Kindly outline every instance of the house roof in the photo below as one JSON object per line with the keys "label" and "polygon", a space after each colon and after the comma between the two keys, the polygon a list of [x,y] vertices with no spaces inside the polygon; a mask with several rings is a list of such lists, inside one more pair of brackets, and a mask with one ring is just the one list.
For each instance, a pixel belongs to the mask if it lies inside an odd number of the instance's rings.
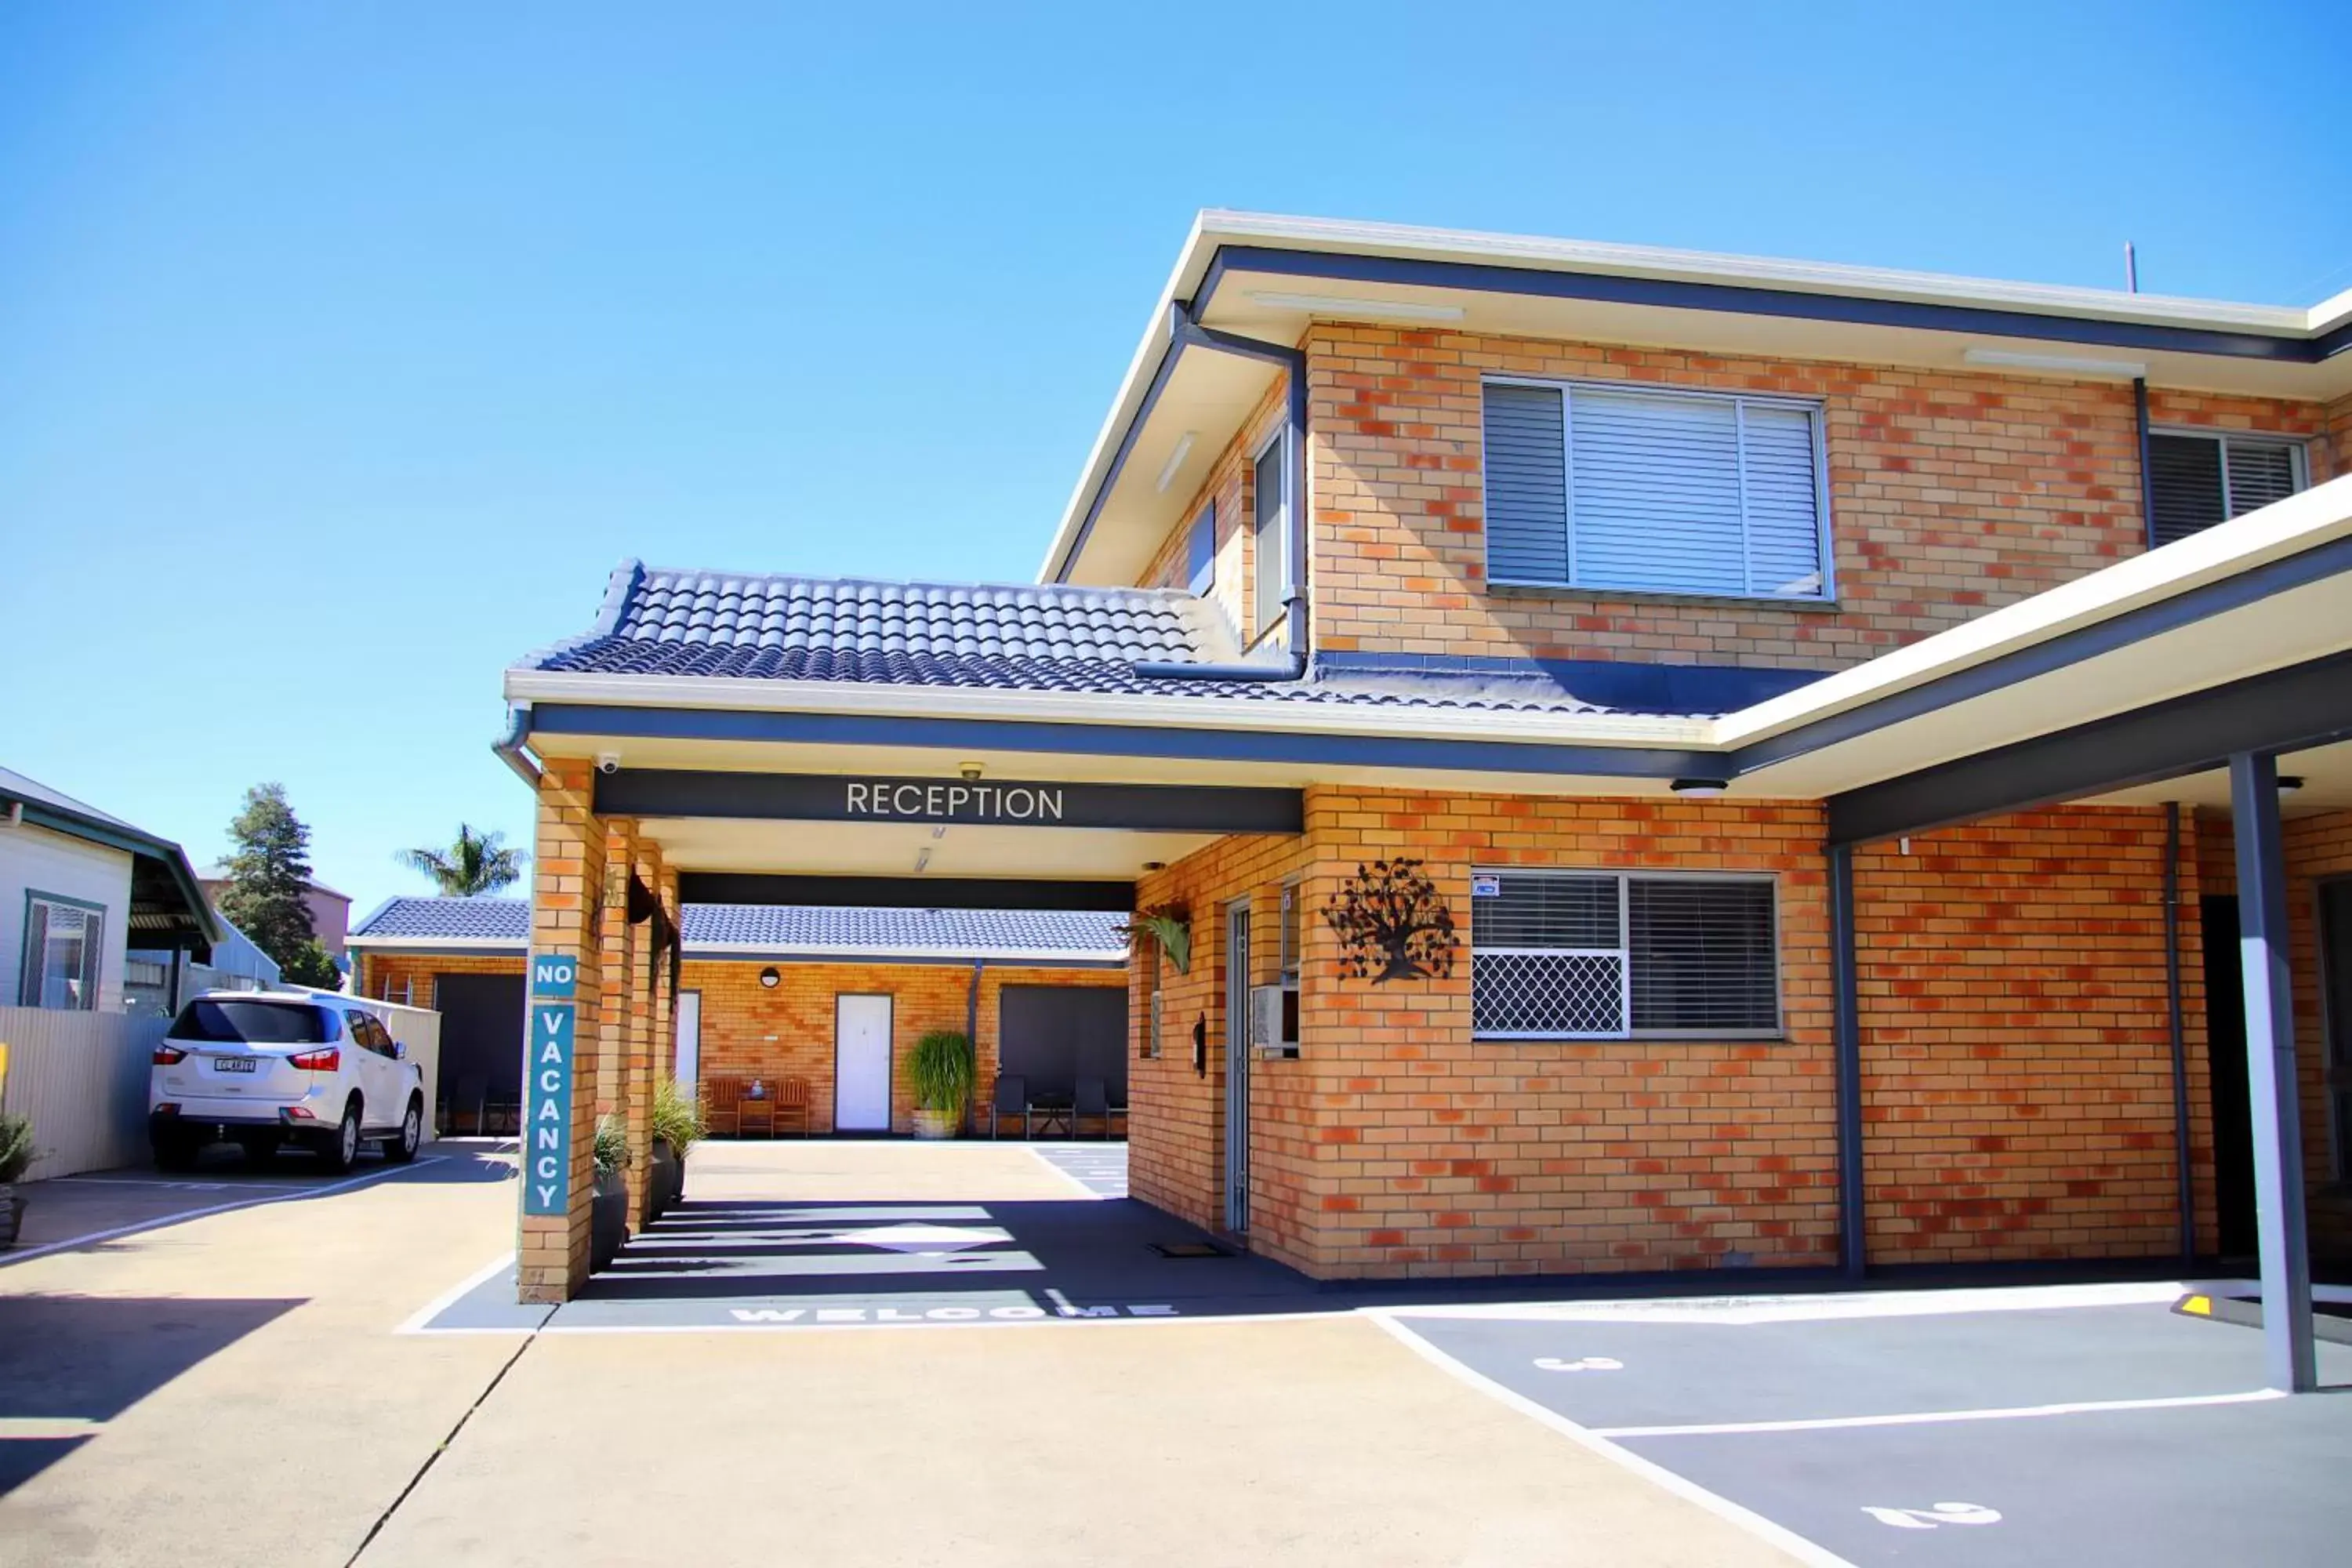
{"label": "house roof", "polygon": [[[1013,911],[763,905],[688,904],[682,910],[683,940],[688,956],[829,956],[966,961],[983,958],[1067,963],[1123,962],[1127,948],[1118,914],[1078,911]],[[359,922],[350,939],[354,949],[524,952],[529,941],[530,904],[521,899],[394,898]]]}
{"label": "house roof", "polygon": [[[215,862],[200,868],[196,873],[200,881],[207,886],[230,880],[233,877],[230,868],[224,863]],[[352,901],[350,896],[313,879],[306,881],[304,885],[308,890],[323,894],[348,903]]]}
{"label": "house roof", "polygon": [[632,559],[613,572],[597,624],[586,634],[530,656],[509,673],[953,688],[1000,691],[1343,706],[1564,713],[1715,714],[1787,690],[1811,678],[1808,671],[1747,671],[1715,685],[1684,668],[1506,658],[1325,656],[1302,681],[1270,665],[1264,680],[1144,675],[1138,665],[1233,667],[1238,649],[1220,610],[1182,591],[1048,584],[965,585],[649,568]]}
{"label": "house roof", "polygon": [[197,879],[181,847],[15,772],[0,766],[0,808],[20,807],[24,822],[128,853],[133,858],[129,921],[133,945],[148,948],[185,947],[202,961],[223,934],[221,923],[204,895]]}

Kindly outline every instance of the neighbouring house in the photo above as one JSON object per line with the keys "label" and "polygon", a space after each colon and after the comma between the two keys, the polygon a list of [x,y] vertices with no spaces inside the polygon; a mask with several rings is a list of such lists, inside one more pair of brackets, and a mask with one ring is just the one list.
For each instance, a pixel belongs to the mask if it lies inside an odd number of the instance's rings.
{"label": "neighbouring house", "polygon": [[[227,936],[180,847],[5,768],[0,768],[0,1004],[37,1008],[115,1013],[131,1010],[152,987],[177,996],[188,966],[212,961]],[[141,954],[135,974],[130,955]]]}
{"label": "neighbouring house", "polygon": [[[2312,1245],[2352,1251],[2352,293],[2311,307],[2245,305],[1528,237],[1209,212],[1177,257],[1032,584],[898,583],[794,574],[789,562],[620,567],[579,633],[509,668],[504,757],[538,805],[529,948],[546,1019],[531,1121],[583,1130],[619,1071],[673,1052],[671,977],[641,956],[678,902],[1087,907],[1158,913],[1183,955],[1139,940],[1129,972],[1132,1192],[1318,1278],[1981,1266],[2032,1259],[2210,1259]],[[520,1226],[524,1299],[562,1300],[583,1280],[590,1169],[583,1134],[541,1155]]]}
{"label": "neighbouring house", "polygon": [[[963,1030],[973,1039],[982,1096],[998,1070],[1019,1075],[1041,1093],[1067,1095],[1080,1077],[1102,1079],[1114,1103],[1124,1103],[1127,1079],[1127,945],[1117,913],[687,904],[680,918],[674,1076],[699,1097],[711,1076],[808,1083],[810,1131],[908,1132],[915,1110],[905,1058],[928,1030]],[[355,994],[437,1010],[441,1016],[442,1128],[475,1131],[520,1104],[530,901],[520,899],[394,898],[362,920],[352,931]]]}
{"label": "neighbouring house", "polygon": [[[310,916],[315,936],[340,969],[349,975],[348,942],[352,900],[346,895],[313,879],[304,883],[303,901]],[[216,901],[230,881],[227,866],[215,863],[203,868],[198,875],[206,897]]]}

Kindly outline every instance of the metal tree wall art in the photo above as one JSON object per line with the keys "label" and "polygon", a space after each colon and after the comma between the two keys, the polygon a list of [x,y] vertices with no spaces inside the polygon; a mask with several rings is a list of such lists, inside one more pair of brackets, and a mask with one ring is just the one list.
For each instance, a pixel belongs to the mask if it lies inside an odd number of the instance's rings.
{"label": "metal tree wall art", "polygon": [[1379,984],[1393,980],[1450,976],[1458,942],[1454,920],[1439,891],[1417,860],[1400,858],[1360,865],[1358,873],[1328,902],[1322,912],[1325,922],[1341,938],[1343,964],[1349,974]]}

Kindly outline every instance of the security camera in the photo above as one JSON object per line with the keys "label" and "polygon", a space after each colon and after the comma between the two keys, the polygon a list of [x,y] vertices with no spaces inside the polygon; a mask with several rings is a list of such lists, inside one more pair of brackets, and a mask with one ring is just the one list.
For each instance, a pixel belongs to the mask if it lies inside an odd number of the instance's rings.
{"label": "security camera", "polygon": [[619,772],[621,763],[620,755],[615,752],[604,752],[598,755],[596,764],[600,773],[610,774]]}

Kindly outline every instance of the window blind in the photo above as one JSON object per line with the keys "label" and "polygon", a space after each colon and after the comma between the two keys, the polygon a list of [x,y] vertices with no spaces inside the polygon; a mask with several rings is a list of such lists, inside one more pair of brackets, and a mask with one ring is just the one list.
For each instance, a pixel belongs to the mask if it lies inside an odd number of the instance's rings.
{"label": "window blind", "polygon": [[1271,627],[1283,613],[1286,597],[1286,523],[1283,505],[1285,441],[1277,438],[1256,458],[1254,469],[1254,530],[1255,560],[1255,614],[1256,629],[1262,632]]}
{"label": "window blind", "polygon": [[1776,1031],[1780,1025],[1773,882],[1758,879],[1648,878],[1588,873],[1515,872],[1478,875],[1474,884],[1471,949],[1474,1033],[1487,1037],[1617,1037],[1646,1032],[1747,1035]]}
{"label": "window blind", "polygon": [[1491,582],[1764,598],[1821,598],[1826,595],[1814,408],[1779,401],[1727,395],[1496,384],[1484,388],[1486,526]]}
{"label": "window blind", "polygon": [[2166,433],[2148,437],[2148,479],[2152,509],[2151,533],[2155,545],[2169,543],[2290,496],[2301,489],[2300,450],[2293,442]]}

